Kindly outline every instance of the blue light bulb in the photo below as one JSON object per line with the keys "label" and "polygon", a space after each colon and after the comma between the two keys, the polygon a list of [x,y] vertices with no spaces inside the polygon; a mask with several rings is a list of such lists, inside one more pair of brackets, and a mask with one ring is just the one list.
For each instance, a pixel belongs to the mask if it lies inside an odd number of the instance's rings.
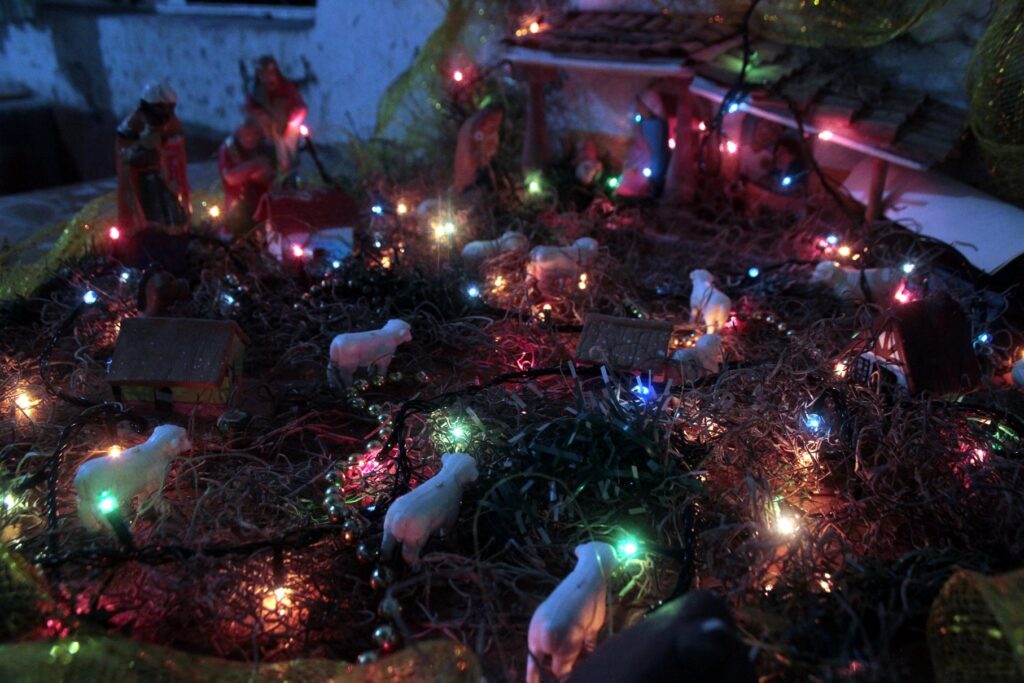
{"label": "blue light bulb", "polygon": [[94,304],[98,299],[96,292],[92,290],[87,290],[83,295],[82,299],[85,304],[90,305]]}
{"label": "blue light bulb", "polygon": [[749,268],[747,273],[750,278],[756,278],[759,276],[760,272],[759,268],[755,267]]}

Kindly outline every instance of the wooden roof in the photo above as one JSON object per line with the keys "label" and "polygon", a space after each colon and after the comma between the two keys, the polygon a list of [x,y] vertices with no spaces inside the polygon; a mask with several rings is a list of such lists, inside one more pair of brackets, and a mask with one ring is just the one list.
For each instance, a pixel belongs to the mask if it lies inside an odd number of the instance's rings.
{"label": "wooden roof", "polygon": [[[795,106],[809,132],[830,131],[838,144],[855,143],[876,150],[875,156],[889,156],[894,163],[920,169],[931,167],[945,160],[958,143],[966,123],[965,111],[931,98],[924,91],[892,85],[877,75],[858,70],[844,61],[826,61],[826,53],[802,48],[793,48],[758,39],[752,46],[753,59],[745,80],[751,88],[747,106],[755,116],[766,114],[774,120],[794,121],[789,103]],[[733,47],[695,69],[698,75],[723,89],[733,86],[742,61],[742,47]]]}
{"label": "wooden roof", "polygon": [[623,59],[628,60],[671,59],[686,63],[704,60],[707,49],[739,33],[736,27],[726,23],[722,16],[706,16],[618,11],[572,11],[554,19],[541,31],[507,38],[505,42],[516,47],[597,59]]}
{"label": "wooden roof", "polygon": [[174,318],[147,317],[126,319],[122,322],[107,380],[113,384],[135,384],[159,387],[184,386],[199,388],[216,388],[222,383],[229,364],[232,345],[235,336],[245,342],[245,333],[232,321]]}

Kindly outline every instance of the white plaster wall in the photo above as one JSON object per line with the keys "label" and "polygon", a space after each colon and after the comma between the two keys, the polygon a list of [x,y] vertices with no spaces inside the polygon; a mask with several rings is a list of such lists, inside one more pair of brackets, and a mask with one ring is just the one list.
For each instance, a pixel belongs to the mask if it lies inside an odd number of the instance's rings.
{"label": "white plaster wall", "polygon": [[54,51],[52,33],[48,28],[35,26],[26,22],[7,25],[0,50],[0,80],[12,80],[30,86],[37,95],[45,99],[63,103],[73,107],[87,107],[85,99],[60,72]]}
{"label": "white plaster wall", "polygon": [[[250,62],[262,54],[275,55],[287,76],[302,77],[304,56],[318,80],[303,91],[310,109],[309,125],[321,142],[339,142],[352,132],[365,137],[372,131],[379,99],[391,81],[410,65],[417,51],[444,16],[444,3],[439,0],[321,0],[312,26],[294,22],[259,19],[125,13],[73,18],[76,27],[56,31],[42,18],[38,24],[11,25],[0,31],[0,74],[24,82],[42,96],[70,107],[112,110],[119,118],[134,106],[144,83],[153,78],[167,78],[179,94],[178,114],[186,125],[200,125],[215,134],[227,133],[238,123],[243,99],[239,60]],[[89,45],[88,60],[90,73],[69,77],[77,62],[73,47],[62,65],[56,55],[54,40],[77,40]]]}

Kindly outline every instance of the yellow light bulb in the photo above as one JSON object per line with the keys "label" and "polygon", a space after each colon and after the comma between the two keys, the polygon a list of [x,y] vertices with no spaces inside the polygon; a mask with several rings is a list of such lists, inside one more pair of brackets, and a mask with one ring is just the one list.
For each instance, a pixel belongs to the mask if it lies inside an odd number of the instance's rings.
{"label": "yellow light bulb", "polygon": [[219,206],[214,205],[209,208],[208,213],[211,218],[218,218],[221,213]]}

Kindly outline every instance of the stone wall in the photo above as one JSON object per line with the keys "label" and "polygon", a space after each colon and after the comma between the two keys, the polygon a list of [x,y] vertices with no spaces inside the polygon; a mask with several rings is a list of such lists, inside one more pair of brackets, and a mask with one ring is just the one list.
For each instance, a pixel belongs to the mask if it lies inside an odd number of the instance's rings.
{"label": "stone wall", "polygon": [[305,75],[304,59],[314,80],[304,93],[310,106],[309,125],[320,141],[340,141],[348,134],[368,135],[372,130],[379,98],[393,79],[409,66],[419,48],[444,16],[443,3],[417,0],[322,0],[309,19],[279,19],[142,12],[109,12],[44,5],[35,21],[0,26],[0,74],[30,86],[41,97],[63,107],[98,113],[110,112],[119,118],[134,106],[144,82],[153,78],[167,78],[179,94],[179,114],[186,126],[214,137],[226,134],[237,124],[243,95],[238,60],[250,62],[262,54],[275,54],[285,73],[299,78]]}

